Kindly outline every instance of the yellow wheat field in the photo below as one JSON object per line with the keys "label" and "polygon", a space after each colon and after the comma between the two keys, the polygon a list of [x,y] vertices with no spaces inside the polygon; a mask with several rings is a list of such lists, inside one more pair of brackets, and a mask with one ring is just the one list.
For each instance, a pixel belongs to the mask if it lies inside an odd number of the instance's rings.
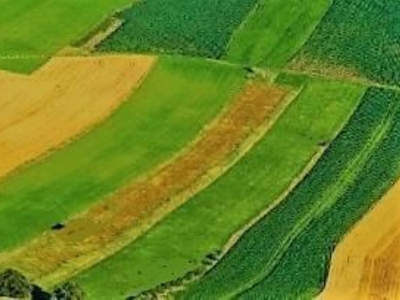
{"label": "yellow wheat field", "polygon": [[53,59],[41,69],[30,76],[14,74],[0,71],[0,178],[18,167],[63,144],[96,124],[105,118],[116,108],[121,104],[144,77],[154,62],[156,58],[145,56],[101,56],[97,57],[61,57]]}
{"label": "yellow wheat field", "polygon": [[380,201],[375,208],[366,215],[337,248],[333,257],[327,285],[320,298],[324,300],[371,299],[382,299],[389,300],[400,299],[400,180]]}

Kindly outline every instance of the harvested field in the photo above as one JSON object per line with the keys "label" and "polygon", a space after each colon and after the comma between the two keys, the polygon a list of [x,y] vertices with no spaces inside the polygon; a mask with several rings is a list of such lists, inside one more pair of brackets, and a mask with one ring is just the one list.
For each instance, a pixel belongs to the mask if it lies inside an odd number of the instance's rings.
{"label": "harvested field", "polygon": [[40,70],[31,76],[14,75],[4,72],[0,72],[0,88],[1,92],[0,107],[0,177],[4,176],[18,167],[56,148],[97,124],[112,113],[130,94],[134,88],[138,86],[155,61],[155,57],[143,56],[103,56],[101,57],[84,57],[55,58]]}
{"label": "harvested field", "polygon": [[[70,272],[76,272],[80,269],[105,258],[104,247],[109,243],[115,242],[118,236],[133,225],[140,228],[131,236],[127,236],[128,242],[140,235],[148,224],[150,215],[153,223],[159,220],[167,213],[183,203],[191,194],[184,197],[173,197],[183,191],[192,188],[199,179],[220,162],[226,161],[249,135],[271,117],[279,106],[286,93],[284,90],[267,86],[263,83],[249,83],[244,92],[232,106],[218,119],[178,158],[148,178],[133,183],[118,191],[107,200],[93,207],[86,212],[69,221],[64,229],[45,234],[27,245],[17,250],[1,256],[0,266],[11,266],[22,270],[32,278],[40,279],[44,276],[49,275],[59,281],[65,276],[69,277],[74,274],[60,274],[66,266]],[[158,216],[154,216],[153,211],[160,206],[168,206]],[[121,247],[118,242],[115,251]]]}
{"label": "harvested field", "polygon": [[394,187],[380,200],[375,208],[366,215],[338,246],[334,253],[327,285],[323,293],[320,295],[320,299],[327,300],[344,299],[396,299],[400,298],[400,246],[400,181],[398,181]]}

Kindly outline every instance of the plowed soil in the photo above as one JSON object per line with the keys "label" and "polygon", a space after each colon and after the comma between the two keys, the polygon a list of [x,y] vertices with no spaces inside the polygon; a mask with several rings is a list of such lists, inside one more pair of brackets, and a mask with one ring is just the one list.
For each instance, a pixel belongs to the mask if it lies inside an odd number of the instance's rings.
{"label": "plowed soil", "polygon": [[112,113],[127,97],[146,75],[156,58],[144,56],[102,56],[100,57],[74,57],[54,58],[45,66],[31,76],[17,75],[0,71],[0,92],[0,177],[4,176],[18,167],[41,156],[65,143],[98,123]]}
{"label": "plowed soil", "polygon": [[324,300],[349,299],[400,299],[400,185],[400,180],[378,203],[376,207],[365,216],[359,223],[349,234],[338,247],[334,253],[327,285],[320,298]]}
{"label": "plowed soil", "polygon": [[[266,122],[272,119],[286,94],[284,90],[269,87],[262,83],[249,83],[242,95],[216,120],[206,128],[196,141],[191,144],[180,156],[148,177],[137,181],[121,189],[104,201],[66,223],[66,227],[59,231],[48,232],[30,243],[14,251],[0,256],[0,265],[12,266],[25,272],[29,277],[38,279],[58,271],[64,265],[73,264],[75,260],[80,260],[87,255],[88,265],[100,259],[90,255],[114,241],[130,228],[134,227],[151,216],[151,213],[168,202],[173,202],[174,196],[191,188],[205,174],[233,155],[240,145],[246,140],[250,138],[252,133]],[[187,198],[172,204],[175,208],[184,202]],[[137,231],[135,236],[129,236],[129,241],[134,239],[142,233]]]}

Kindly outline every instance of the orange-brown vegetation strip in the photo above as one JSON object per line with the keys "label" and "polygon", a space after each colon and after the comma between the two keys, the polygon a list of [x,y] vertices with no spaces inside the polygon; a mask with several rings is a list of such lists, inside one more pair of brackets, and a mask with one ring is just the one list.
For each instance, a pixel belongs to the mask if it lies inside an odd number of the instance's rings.
{"label": "orange-brown vegetation strip", "polygon": [[51,274],[66,264],[103,247],[131,228],[137,225],[138,220],[143,221],[149,213],[159,207],[179,193],[193,186],[208,171],[233,154],[239,145],[247,139],[259,127],[274,116],[274,113],[283,101],[286,92],[280,89],[269,87],[262,83],[249,83],[242,95],[212,124],[177,158],[147,178],[133,183],[116,192],[103,202],[94,206],[89,210],[70,220],[62,230],[45,234],[26,245],[12,252],[1,255],[0,266],[11,266],[22,270],[32,278],[38,278]]}
{"label": "orange-brown vegetation strip", "polygon": [[327,285],[320,298],[325,300],[348,299],[400,299],[400,181],[398,181],[394,187],[381,199],[373,210],[369,212],[349,234],[338,247],[333,257]]}
{"label": "orange-brown vegetation strip", "polygon": [[46,65],[31,76],[17,75],[0,71],[0,178],[18,167],[63,144],[98,123],[112,113],[129,95],[147,73],[156,59],[146,56],[102,56],[100,57],[74,57],[54,58]]}

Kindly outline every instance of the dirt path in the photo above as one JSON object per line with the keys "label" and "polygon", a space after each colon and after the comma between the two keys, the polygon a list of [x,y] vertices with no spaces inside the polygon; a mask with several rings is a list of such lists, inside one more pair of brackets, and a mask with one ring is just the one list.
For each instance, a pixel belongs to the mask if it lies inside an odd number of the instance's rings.
{"label": "dirt path", "polygon": [[207,127],[197,140],[180,156],[147,178],[136,181],[120,190],[101,203],[67,222],[66,227],[60,231],[48,232],[21,248],[9,253],[3,253],[0,257],[0,266],[14,267],[26,273],[30,278],[38,280],[41,284],[50,285],[63,278],[67,278],[114,253],[142,234],[161,219],[219,176],[229,162],[239,155],[242,148],[250,148],[257,140],[251,137],[256,133],[262,136],[258,129],[272,118],[282,104],[286,92],[277,88],[272,88],[260,83],[250,83],[242,94],[214,123]]}
{"label": "dirt path", "polygon": [[0,178],[22,165],[35,159],[51,150],[60,146],[95,125],[108,116],[121,104],[146,75],[156,58],[145,56],[102,56],[100,57],[74,57],[54,58],[40,70],[30,76],[12,74],[5,72],[0,72],[0,166]]}
{"label": "dirt path", "polygon": [[339,245],[335,251],[333,257],[327,285],[325,289],[319,298],[324,300],[349,299],[400,299],[400,185],[399,180],[392,189],[381,199],[373,210],[369,212],[345,238]]}

